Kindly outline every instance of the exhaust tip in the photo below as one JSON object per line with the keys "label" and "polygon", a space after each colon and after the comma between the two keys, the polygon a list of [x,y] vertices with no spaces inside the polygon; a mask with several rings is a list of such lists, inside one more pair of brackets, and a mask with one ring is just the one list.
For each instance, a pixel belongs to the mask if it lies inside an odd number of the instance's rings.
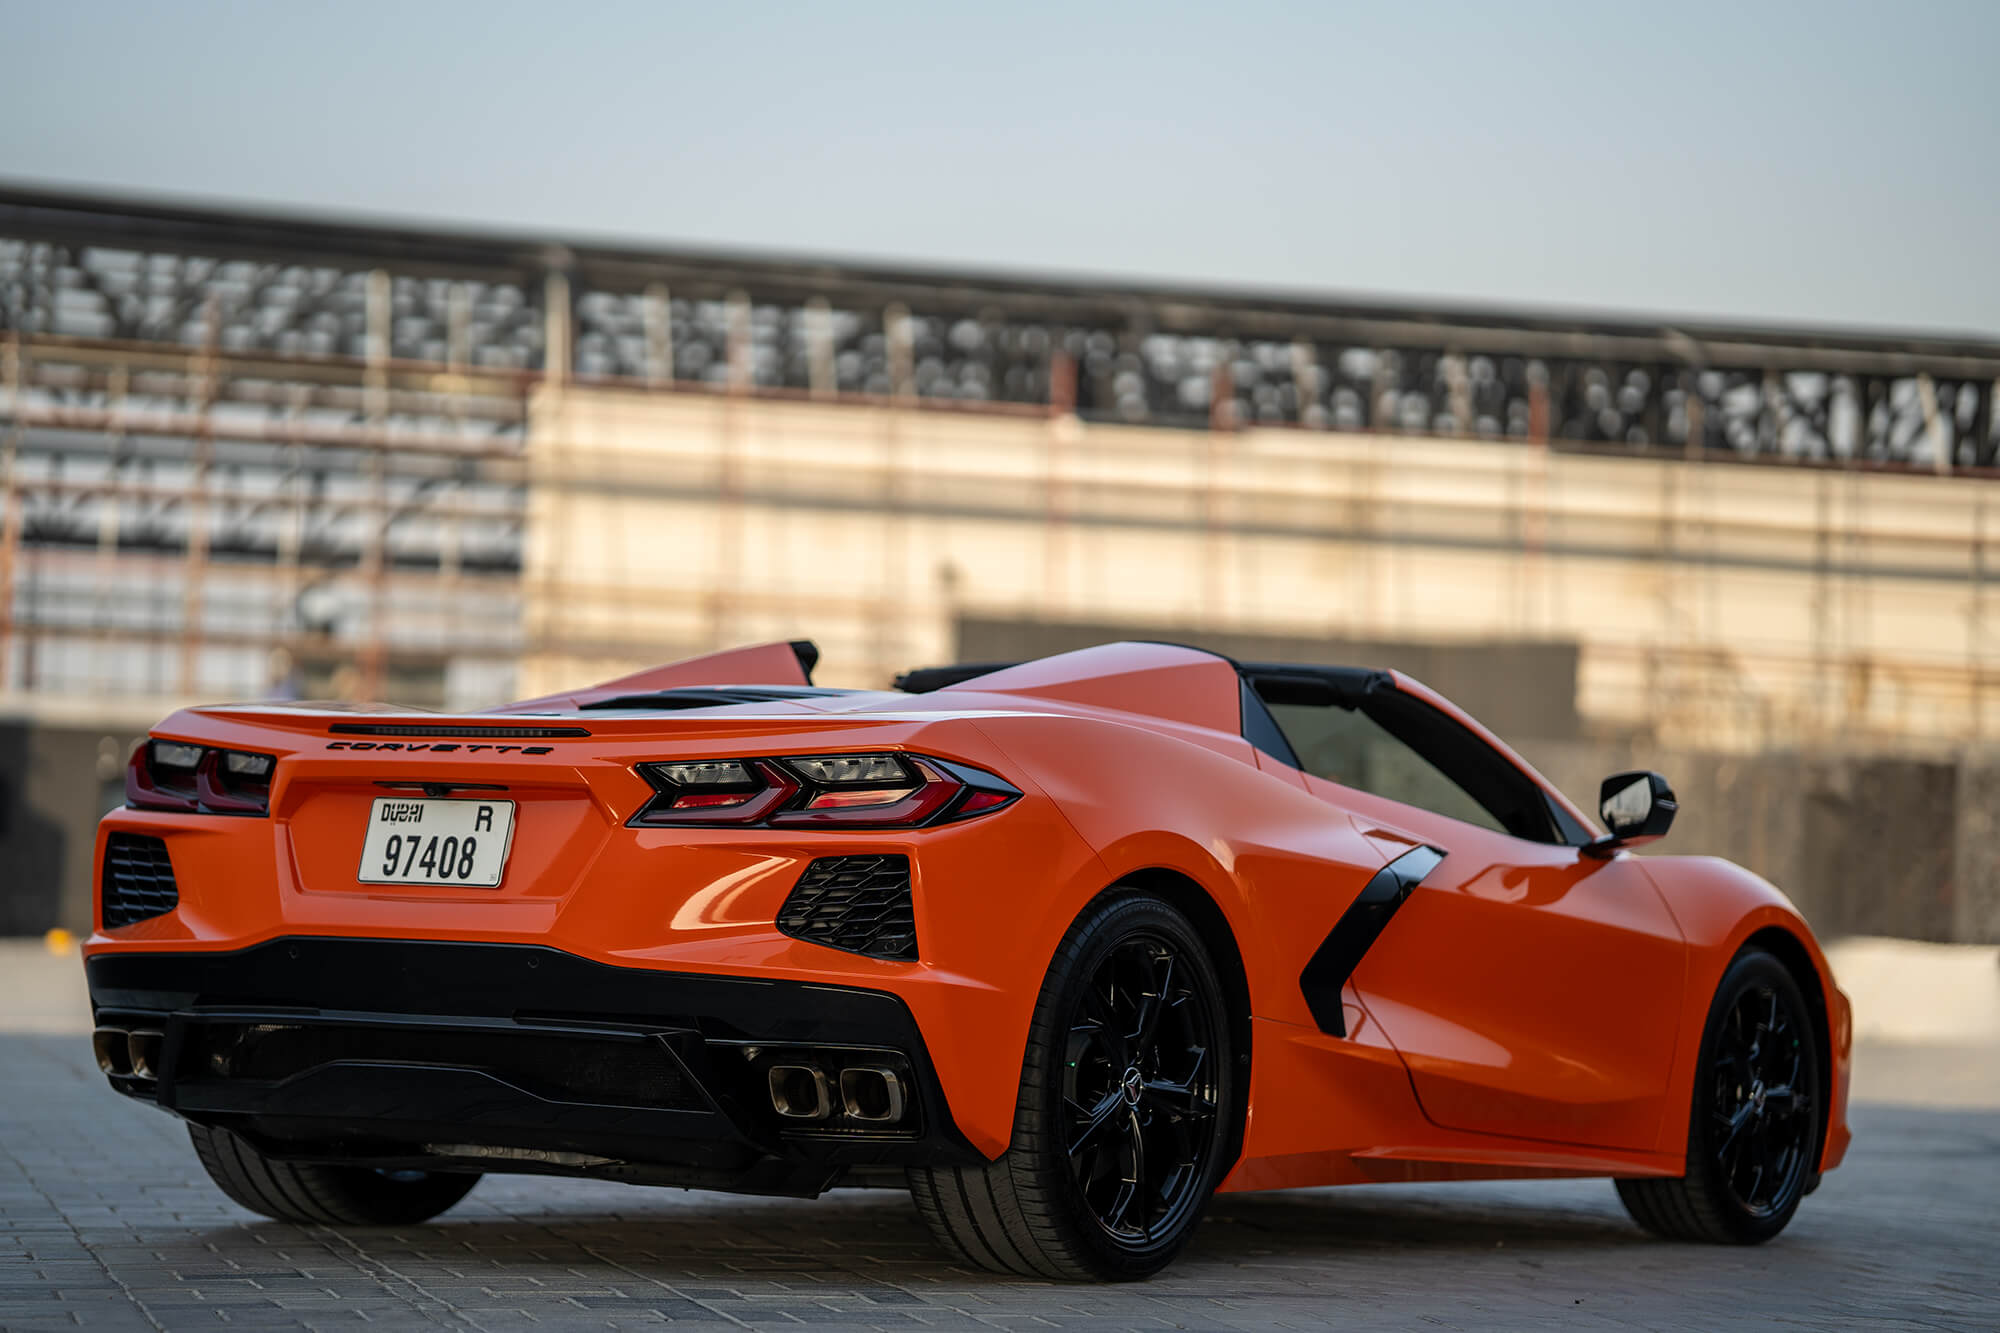
{"label": "exhaust tip", "polygon": [[160,1031],[136,1030],[129,1033],[127,1047],[130,1071],[136,1077],[149,1080],[157,1080],[164,1038],[164,1034]]}
{"label": "exhaust tip", "polygon": [[832,1107],[828,1080],[823,1072],[815,1066],[799,1064],[774,1064],[768,1067],[767,1080],[773,1109],[782,1117],[799,1120],[824,1120],[830,1115]]}
{"label": "exhaust tip", "polygon": [[846,1067],[840,1074],[839,1087],[844,1114],[851,1120],[869,1123],[892,1123],[903,1119],[907,1099],[901,1078],[897,1071],[881,1066],[860,1065]]}
{"label": "exhaust tip", "polygon": [[101,1027],[94,1030],[92,1037],[93,1051],[100,1070],[106,1075],[115,1076],[128,1075],[131,1071],[129,1052],[129,1035],[123,1028]]}

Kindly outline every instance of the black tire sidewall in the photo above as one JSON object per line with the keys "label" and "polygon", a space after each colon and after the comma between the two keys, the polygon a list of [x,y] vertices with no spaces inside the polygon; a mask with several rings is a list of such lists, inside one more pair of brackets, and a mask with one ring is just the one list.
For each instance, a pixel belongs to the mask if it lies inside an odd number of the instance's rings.
{"label": "black tire sidewall", "polygon": [[[1232,1138],[1230,1121],[1238,1113],[1231,1023],[1221,979],[1202,939],[1187,918],[1164,900],[1140,895],[1119,895],[1092,908],[1071,928],[1044,985],[1031,1031],[1026,1061],[1038,1065],[1040,1098],[1023,1100],[1022,1117],[1032,1117],[1040,1150],[1029,1164],[1047,1198],[1060,1201],[1059,1221],[1072,1248],[1088,1256],[1092,1266],[1108,1278],[1131,1279],[1149,1276],[1171,1263],[1199,1223],[1215,1188],[1232,1163],[1223,1159]],[[1195,990],[1206,1008],[1216,1051],[1218,1110],[1196,1200],[1173,1233],[1145,1247],[1123,1244],[1105,1233],[1091,1216],[1073,1182],[1063,1145],[1066,1130],[1062,1108],[1062,1064],[1068,1027],[1082,987],[1109,953],[1138,933],[1158,935],[1174,943],[1195,969]]]}
{"label": "black tire sidewall", "polygon": [[294,1163],[268,1157],[232,1130],[190,1122],[186,1128],[203,1168],[222,1191],[240,1205],[263,1216],[304,1225],[359,1226],[406,1225],[425,1221],[457,1204],[481,1179],[478,1173],[423,1172],[417,1179],[399,1179],[367,1167],[320,1163]]}
{"label": "black tire sidewall", "polygon": [[[1810,1006],[1792,973],[1774,956],[1760,949],[1749,949],[1736,957],[1717,987],[1705,1026],[1690,1107],[1688,1176],[1698,1177],[1719,1221],[1735,1241],[1754,1244],[1772,1238],[1782,1231],[1795,1213],[1816,1170],[1824,1135],[1825,1111],[1822,1092],[1824,1056]],[[1804,1070],[1814,1123],[1801,1185],[1783,1207],[1761,1217],[1737,1204],[1715,1156],[1714,1124],[1707,1098],[1711,1086],[1715,1048],[1723,1023],[1743,992],[1754,986],[1770,986],[1789,1007],[1804,1036]]]}

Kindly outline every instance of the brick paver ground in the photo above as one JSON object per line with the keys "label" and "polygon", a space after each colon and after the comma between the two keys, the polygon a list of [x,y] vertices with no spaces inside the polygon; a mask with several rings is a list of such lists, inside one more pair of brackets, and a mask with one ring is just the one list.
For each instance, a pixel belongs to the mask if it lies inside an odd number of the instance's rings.
{"label": "brick paver ground", "polygon": [[446,1217],[423,1227],[342,1231],[265,1222],[227,1203],[204,1178],[179,1122],[109,1092],[79,1035],[0,1034],[0,1330],[388,1327],[617,1328],[673,1322],[715,1327],[943,1329],[1740,1327],[1996,1329],[2000,1321],[2000,1114],[1858,1107],[1856,1150],[1777,1243],[1747,1250],[1668,1245],[1641,1236],[1602,1181],[1307,1191],[1221,1200],[1182,1261],[1154,1282],[1113,1288],[1008,1280],[942,1262],[904,1194],[844,1191],[815,1202],[753,1199],[531,1177],[491,1177]]}

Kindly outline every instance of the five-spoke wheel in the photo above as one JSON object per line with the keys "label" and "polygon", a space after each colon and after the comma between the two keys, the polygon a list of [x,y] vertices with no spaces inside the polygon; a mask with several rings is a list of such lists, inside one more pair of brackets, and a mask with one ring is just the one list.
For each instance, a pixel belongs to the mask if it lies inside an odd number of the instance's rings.
{"label": "five-spoke wheel", "polygon": [[913,1169],[910,1183],[920,1209],[938,1237],[967,1260],[1000,1271],[1066,1278],[1135,1279],[1163,1268],[1185,1243],[1224,1169],[1237,1091],[1229,1019],[1218,974],[1202,941],[1186,918],[1162,900],[1132,895],[1107,898],[1083,914],[1066,935],[1046,978],[1033,1019],[1011,1147],[998,1161],[981,1167]]}
{"label": "five-spoke wheel", "polygon": [[1821,1056],[1811,1014],[1796,980],[1777,958],[1753,948],[1737,956],[1719,984],[1704,1033],[1691,1112],[1686,1176],[1677,1179],[1620,1179],[1618,1192],[1636,1221],[1652,1232],[1673,1239],[1755,1243],[1774,1237],[1789,1222],[1811,1180],[1820,1139],[1819,1073]]}
{"label": "five-spoke wheel", "polygon": [[1714,1157],[1732,1201],[1747,1214],[1764,1218],[1791,1205],[1800,1195],[1816,1135],[1812,1095],[1805,1079],[1811,1057],[1812,1032],[1771,984],[1758,983],[1740,991],[1718,1035],[1708,1081]]}
{"label": "five-spoke wheel", "polygon": [[1161,935],[1136,931],[1107,953],[1076,998],[1069,1022],[1062,1081],[1066,1155],[1071,1179],[1090,1214],[1109,1236],[1125,1242],[1149,1243],[1174,1233],[1205,1196],[1201,1188],[1217,1115],[1216,1033],[1210,1006],[1201,1003],[1189,978],[1195,974],[1180,945]]}

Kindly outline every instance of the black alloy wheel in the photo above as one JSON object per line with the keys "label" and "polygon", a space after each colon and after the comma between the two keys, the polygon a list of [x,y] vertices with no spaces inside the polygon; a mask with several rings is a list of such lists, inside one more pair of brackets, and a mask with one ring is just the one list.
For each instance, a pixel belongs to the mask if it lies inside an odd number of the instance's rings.
{"label": "black alloy wheel", "polygon": [[1751,948],[1735,958],[1718,987],[1705,1028],[1690,1117],[1686,1176],[1676,1179],[1627,1179],[1616,1182],[1622,1200],[1641,1227],[1670,1239],[1756,1244],[1776,1236],[1788,1223],[1813,1182],[1823,1120],[1820,1095],[1821,1044],[1799,982],[1775,956]]}
{"label": "black alloy wheel", "polygon": [[1173,1235],[1205,1197],[1200,1188],[1215,1142],[1214,1123],[1219,1113],[1214,1022],[1211,1007],[1198,1002],[1182,947],[1163,936],[1141,931],[1128,936],[1103,957],[1072,1005],[1062,1083],[1066,1154],[1071,1181],[1083,1207],[1108,1237],[1123,1245],[1151,1246]]}
{"label": "black alloy wheel", "polygon": [[1722,1024],[1709,1073],[1711,1139],[1723,1182],[1736,1206],[1751,1217],[1767,1218],[1795,1204],[1803,1192],[1809,1153],[1817,1138],[1812,1091],[1806,1083],[1813,1038],[1804,1014],[1793,1012],[1775,985],[1761,983],[1742,989]]}
{"label": "black alloy wheel", "polygon": [[1134,1280],[1163,1269],[1186,1243],[1224,1171],[1240,1110],[1240,1079],[1223,985],[1206,945],[1185,916],[1160,899],[1123,893],[1099,899],[1073,924],[1055,955],[1034,1010],[1011,1146],[995,1163],[966,1168],[915,1168],[909,1173],[913,1196],[936,1237],[962,1259],[996,1271],[1073,1280]]}

